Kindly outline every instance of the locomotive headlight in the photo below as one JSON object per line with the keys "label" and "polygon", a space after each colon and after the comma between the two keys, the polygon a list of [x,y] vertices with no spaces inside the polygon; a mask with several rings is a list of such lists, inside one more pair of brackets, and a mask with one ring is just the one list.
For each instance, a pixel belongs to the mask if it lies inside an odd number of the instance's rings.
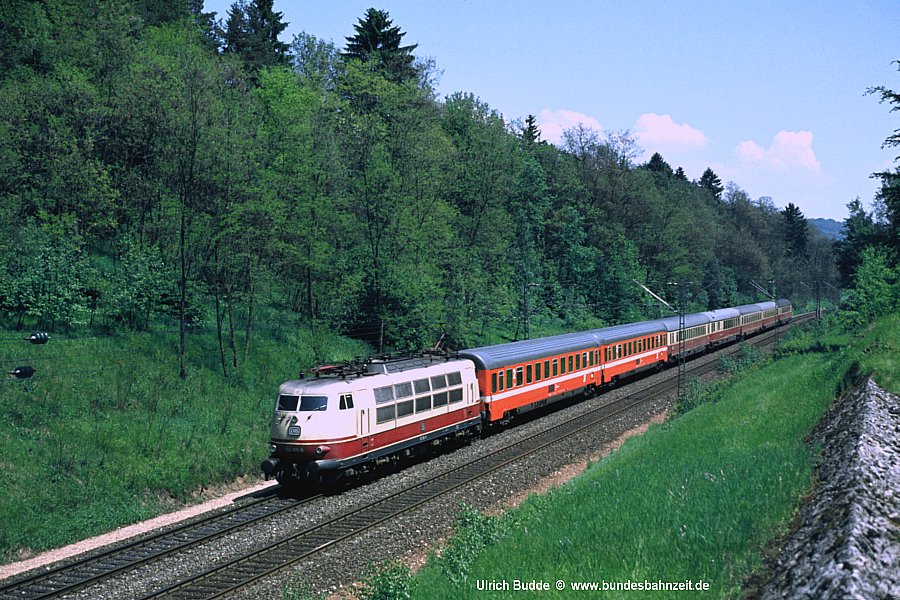
{"label": "locomotive headlight", "polygon": [[270,454],[274,455],[275,454],[277,450],[277,446],[273,444],[271,445],[270,446]]}
{"label": "locomotive headlight", "polygon": [[316,454],[320,456],[327,454],[330,450],[330,446],[318,446],[316,449]]}

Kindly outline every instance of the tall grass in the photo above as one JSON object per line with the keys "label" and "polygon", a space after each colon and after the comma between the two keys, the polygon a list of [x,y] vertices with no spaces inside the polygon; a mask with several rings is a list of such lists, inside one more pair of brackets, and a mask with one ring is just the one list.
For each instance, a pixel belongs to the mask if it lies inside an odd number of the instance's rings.
{"label": "tall grass", "polygon": [[[710,584],[708,592],[690,592],[690,597],[738,597],[743,579],[761,566],[761,548],[784,531],[811,484],[814,454],[805,437],[827,409],[858,357],[866,356],[871,364],[882,364],[877,346],[891,352],[899,329],[897,320],[867,332],[852,347],[830,344],[827,351],[793,352],[762,368],[749,371],[724,388],[716,402],[706,403],[631,440],[569,484],[542,496],[532,496],[523,506],[504,515],[503,538],[470,555],[464,578],[449,576],[445,558],[434,556],[413,581],[414,598],[482,598],[486,592],[477,590],[477,581],[545,580],[552,588],[544,597],[571,597],[572,590],[556,591],[554,582],[703,581]],[[493,597],[513,597],[522,594],[513,590],[491,592]],[[633,597],[633,591],[607,592],[603,597]],[[682,592],[669,592],[654,597],[687,596]],[[469,536],[464,527],[458,535]]]}
{"label": "tall grass", "polygon": [[[267,453],[268,425],[277,385],[322,358],[337,358],[365,354],[365,348],[332,335],[312,338],[308,332],[297,330],[252,344],[248,360],[224,379],[213,334],[190,336],[188,378],[179,379],[176,335],[140,334],[101,338],[69,339],[55,337],[45,346],[5,343],[0,346],[0,366],[5,372],[21,364],[32,364],[38,372],[29,380],[0,379],[0,554],[5,562],[27,551],[38,551],[64,544],[154,515],[190,499],[198,489],[246,475],[259,478],[259,463]],[[332,357],[313,354],[317,347],[333,348]],[[0,332],[0,338],[22,337],[18,332]]]}

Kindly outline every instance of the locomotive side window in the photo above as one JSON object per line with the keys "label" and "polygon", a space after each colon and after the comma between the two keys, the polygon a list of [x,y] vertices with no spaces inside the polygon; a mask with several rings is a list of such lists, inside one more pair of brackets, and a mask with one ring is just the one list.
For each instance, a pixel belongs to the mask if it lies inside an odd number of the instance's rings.
{"label": "locomotive side window", "polygon": [[299,401],[299,396],[293,395],[279,395],[278,400],[278,410],[285,411],[296,411]]}
{"label": "locomotive side window", "polygon": [[441,392],[433,394],[433,407],[436,408],[447,405],[448,401],[448,394],[445,390],[445,392]]}
{"label": "locomotive side window", "polygon": [[396,405],[389,405],[391,406],[380,407],[376,409],[377,413],[376,419],[378,424],[381,424],[395,419],[395,411]]}
{"label": "locomotive side window", "polygon": [[376,404],[383,404],[394,400],[393,390],[391,386],[384,386],[386,387],[375,388],[373,389]]}
{"label": "locomotive side window", "polygon": [[438,390],[443,389],[447,387],[446,379],[445,375],[441,374],[441,375],[431,377],[431,385],[433,390]]}
{"label": "locomotive side window", "polygon": [[411,382],[406,382],[394,385],[394,393],[396,398],[399,399],[409,397],[413,395]]}
{"label": "locomotive side window", "polygon": [[429,392],[430,390],[428,379],[421,379],[413,382],[414,384],[415,393],[417,394]]}
{"label": "locomotive side window", "polygon": [[424,396],[420,397],[417,397],[415,401],[415,412],[417,413],[430,410],[431,408],[431,396]]}
{"label": "locomotive side window", "polygon": [[463,388],[454,388],[449,391],[449,401],[451,404],[454,403],[459,402],[463,400]]}
{"label": "locomotive side window", "polygon": [[413,400],[407,400],[409,401],[399,402],[396,405],[397,414],[397,418],[401,418],[413,414]]}
{"label": "locomotive side window", "polygon": [[461,385],[462,383],[461,372],[453,372],[447,374],[447,379],[448,385],[452,386],[457,385]]}

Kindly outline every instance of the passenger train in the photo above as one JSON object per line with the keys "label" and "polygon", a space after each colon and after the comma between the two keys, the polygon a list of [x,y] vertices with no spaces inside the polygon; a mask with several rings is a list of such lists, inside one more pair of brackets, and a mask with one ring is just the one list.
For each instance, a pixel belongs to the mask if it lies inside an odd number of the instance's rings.
{"label": "passenger train", "polygon": [[504,425],[514,416],[578,394],[589,393],[640,372],[663,367],[675,361],[789,322],[792,316],[792,304],[785,299],[685,315],[682,341],[679,316],[464,350],[451,356],[430,354],[400,359],[370,359],[360,363],[318,367],[305,377],[283,383],[278,391],[271,424],[270,456],[261,465],[266,478],[275,477],[282,485],[316,481],[331,482],[369,470],[378,464],[453,440],[475,435],[487,426]]}

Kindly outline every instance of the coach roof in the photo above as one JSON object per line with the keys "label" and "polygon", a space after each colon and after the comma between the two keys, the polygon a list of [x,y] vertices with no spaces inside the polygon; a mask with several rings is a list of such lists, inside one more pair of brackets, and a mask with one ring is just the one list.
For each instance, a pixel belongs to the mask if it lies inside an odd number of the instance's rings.
{"label": "coach roof", "polygon": [[461,358],[467,358],[473,361],[479,369],[493,369],[526,362],[565,353],[578,351],[599,346],[599,342],[594,332],[587,331],[521,341],[463,350],[458,353]]}

